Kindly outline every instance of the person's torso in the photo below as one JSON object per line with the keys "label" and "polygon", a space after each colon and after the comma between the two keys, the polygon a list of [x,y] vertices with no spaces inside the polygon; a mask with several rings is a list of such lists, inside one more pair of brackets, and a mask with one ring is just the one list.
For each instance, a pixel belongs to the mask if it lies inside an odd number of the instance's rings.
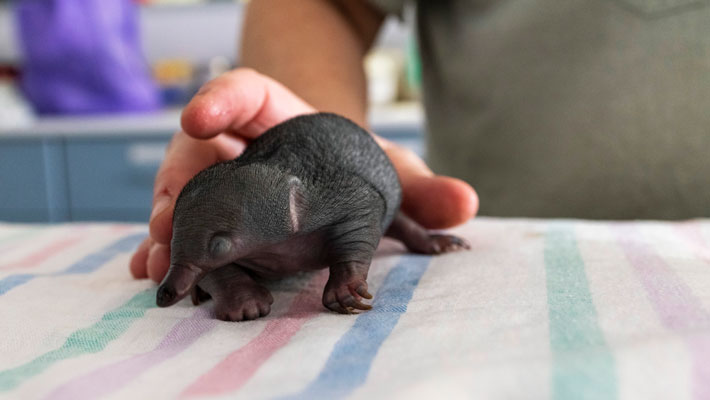
{"label": "person's torso", "polygon": [[480,195],[483,215],[600,218],[682,218],[710,215],[710,2],[682,0],[423,0],[418,2],[419,36],[422,57],[429,136],[429,161],[436,172],[461,177],[471,183]]}

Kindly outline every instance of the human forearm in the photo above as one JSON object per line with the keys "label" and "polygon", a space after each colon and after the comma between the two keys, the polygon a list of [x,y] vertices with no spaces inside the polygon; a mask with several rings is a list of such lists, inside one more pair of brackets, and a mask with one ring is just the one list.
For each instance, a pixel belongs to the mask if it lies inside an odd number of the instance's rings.
{"label": "human forearm", "polygon": [[365,54],[372,44],[385,17],[372,8],[363,0],[344,0],[340,1],[318,0],[254,0],[248,5],[241,48],[241,65],[255,69],[278,80],[318,110],[336,112],[352,119],[362,125],[366,126],[367,102],[366,83],[362,61]]}

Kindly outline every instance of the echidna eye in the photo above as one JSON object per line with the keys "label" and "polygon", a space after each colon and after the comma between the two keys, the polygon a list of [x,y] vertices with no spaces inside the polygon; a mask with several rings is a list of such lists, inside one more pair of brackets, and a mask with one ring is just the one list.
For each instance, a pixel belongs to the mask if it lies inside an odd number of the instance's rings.
{"label": "echidna eye", "polygon": [[231,249],[232,244],[230,240],[226,237],[219,235],[215,235],[211,240],[209,244],[209,250],[210,254],[214,257],[220,257],[226,255]]}

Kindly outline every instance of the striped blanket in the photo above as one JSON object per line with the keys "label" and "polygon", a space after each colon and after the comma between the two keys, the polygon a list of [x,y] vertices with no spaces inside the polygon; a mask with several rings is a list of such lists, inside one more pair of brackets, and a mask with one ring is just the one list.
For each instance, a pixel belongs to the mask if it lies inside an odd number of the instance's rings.
{"label": "striped blanket", "polygon": [[434,257],[405,254],[399,244],[384,239],[368,278],[374,296],[373,311],[349,316],[326,312],[319,302],[327,271],[299,276],[271,284],[275,299],[270,316],[256,321],[231,323],[214,320],[209,302],[195,308],[187,299],[166,310],[155,307],[155,284],[131,279],[127,266],[132,251],[146,234],[146,226],[105,224],[33,225],[0,224],[0,397],[38,399],[228,398],[269,399],[351,398],[622,399],[710,399],[710,221],[607,223],[572,221],[477,219],[454,231],[471,241],[474,250]]}

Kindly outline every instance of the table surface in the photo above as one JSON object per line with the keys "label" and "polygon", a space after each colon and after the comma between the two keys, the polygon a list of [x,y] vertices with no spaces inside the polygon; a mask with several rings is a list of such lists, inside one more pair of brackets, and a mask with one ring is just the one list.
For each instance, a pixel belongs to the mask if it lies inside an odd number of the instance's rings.
{"label": "table surface", "polygon": [[155,284],[145,280],[132,280],[127,269],[132,250],[146,235],[145,225],[89,224],[41,225],[0,224],[0,397],[57,399],[214,397],[219,398],[405,398],[570,399],[708,399],[710,390],[710,219],[679,222],[594,222],[570,220],[531,220],[478,218],[453,231],[471,241],[473,250],[434,257],[406,254],[399,244],[385,238],[379,249],[368,280],[374,297],[373,310],[353,316],[326,312],[319,302],[327,271],[299,276],[268,284],[276,299],[270,316],[255,321],[232,323],[214,320],[211,301],[194,308],[188,299],[166,309],[155,308]]}

